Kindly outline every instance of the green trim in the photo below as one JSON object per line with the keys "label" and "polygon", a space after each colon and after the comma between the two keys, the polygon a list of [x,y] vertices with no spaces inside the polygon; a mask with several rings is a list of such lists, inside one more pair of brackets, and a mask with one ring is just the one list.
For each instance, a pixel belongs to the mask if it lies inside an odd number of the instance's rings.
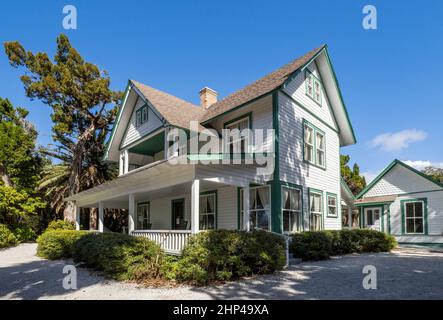
{"label": "green trim", "polygon": [[175,219],[173,211],[173,204],[175,203],[182,202],[183,204],[183,214],[185,218],[185,198],[178,198],[176,199],[172,199],[171,202],[171,230],[175,230],[174,225],[175,225],[174,220]]}
{"label": "green trim", "polygon": [[165,136],[164,131],[162,131],[157,134],[156,134],[149,138],[137,144],[130,148],[127,148],[129,152],[133,153],[138,154],[153,156],[159,152],[163,151],[164,149],[164,144]]}
{"label": "green trim", "polygon": [[390,211],[390,205],[387,205],[388,210],[387,214],[388,230],[388,234],[391,234],[391,226]]}
{"label": "green trim", "polygon": [[[339,218],[339,211],[338,196],[337,194],[330,192],[326,192],[326,211],[326,217],[331,218]],[[333,197],[335,198],[336,202],[336,215],[330,215],[329,213],[329,209],[328,196]]]}
{"label": "green trim", "polygon": [[309,186],[308,191],[308,195],[309,195],[308,199],[308,203],[309,221],[309,230],[312,230],[311,221],[311,212],[310,208],[311,200],[311,194],[314,194],[321,195],[321,207],[322,212],[321,216],[322,222],[322,230],[324,230],[324,222],[325,218],[324,205],[325,199],[324,195],[324,191],[319,189],[311,188]]}
{"label": "green trim", "polygon": [[[402,226],[401,234],[406,236],[409,235],[413,236],[420,235],[428,235],[428,215],[427,198],[418,198],[414,199],[405,199],[400,201],[401,209],[401,228]],[[406,203],[413,203],[415,202],[423,202],[423,233],[406,233],[406,222],[405,207]]]}
{"label": "green trim", "polygon": [[[302,138],[303,142],[302,151],[303,162],[310,165],[314,166],[323,170],[326,170],[326,148],[327,144],[326,143],[326,136],[325,132],[314,125],[305,119],[303,119],[302,124],[303,125],[302,130]],[[305,126],[306,126],[310,127],[313,131],[313,158],[314,162],[312,162],[305,160],[304,146],[305,142]],[[317,164],[317,133],[319,133],[323,135],[324,143],[324,167],[321,166]]]}
{"label": "green trim", "polygon": [[[438,186],[443,188],[443,184],[440,183],[434,180],[427,175],[413,168],[408,165],[397,159],[396,159],[388,165],[379,175],[356,196],[357,199],[362,197],[365,194],[377,183],[389,172],[398,164],[403,166],[405,168],[419,175],[429,181],[432,182]],[[421,193],[419,192],[413,192],[416,193]]]}
{"label": "green trim", "polygon": [[344,187],[346,191],[351,197],[351,199],[355,200],[355,196],[354,195],[350,189],[347,183],[343,178],[341,175],[341,172],[339,168],[340,174],[341,185],[344,186]]}
{"label": "green trim", "polygon": [[394,202],[395,201],[391,201],[387,202],[371,202],[365,203],[359,204],[361,203],[353,204],[357,207],[365,207],[381,205],[388,205]]}
{"label": "green trim", "polygon": [[241,214],[240,201],[240,197],[241,191],[240,193],[241,187],[237,187],[237,229],[239,230],[241,229],[240,212]]}
{"label": "green trim", "polygon": [[121,120],[122,113],[123,111],[123,107],[125,106],[130,90],[133,86],[133,85],[129,80],[128,83],[126,87],[125,92],[123,96],[124,97],[118,111],[116,118],[116,122],[115,122],[109,139],[107,145],[106,143],[105,151],[104,155],[102,159],[103,161],[107,161],[108,159],[109,150],[115,135],[116,129],[118,127]]}
{"label": "green trim", "polygon": [[[296,189],[300,190],[300,194],[301,198],[300,197],[301,207],[301,216],[302,230],[305,231],[305,226],[304,207],[304,193],[303,186],[296,184],[284,181],[280,181],[280,185],[281,189],[285,187],[287,188]],[[281,216],[282,214],[281,223],[282,223],[281,227],[282,233],[284,233],[283,222],[283,204],[281,204]]]}
{"label": "green trim", "polygon": [[232,123],[236,122],[245,118],[248,118],[249,124],[248,122],[249,128],[250,129],[252,129],[252,111],[247,113],[246,113],[225,122],[224,121],[223,128],[226,128],[226,126]]}
{"label": "green trim", "polygon": [[[304,76],[305,74],[305,94],[315,103],[321,107],[322,107],[322,90],[323,86],[322,82],[319,78],[315,76],[313,72],[307,68],[305,70]],[[314,97],[315,91],[315,82],[318,82],[320,87],[320,102],[316,101]],[[306,80],[309,76],[312,77],[312,90],[313,96],[310,96],[308,93],[308,85]]]}
{"label": "green trim", "polygon": [[317,120],[326,126],[333,131],[337,133],[340,131],[333,127],[311,111],[305,106],[300,102],[296,100],[286,92],[282,90],[281,92],[289,99],[293,102],[299,107],[309,114]]}
{"label": "green trim", "polygon": [[275,155],[274,162],[274,168],[273,179],[271,185],[271,231],[282,234],[282,219],[281,196],[280,171],[279,146],[279,129],[280,125],[279,102],[279,91],[274,91],[272,95],[272,108],[274,136],[274,151]]}
{"label": "green trim", "polygon": [[[210,195],[214,194],[215,196],[215,229],[218,229],[218,193],[216,189],[208,191],[200,192],[200,196]],[[200,213],[199,211],[199,215],[200,217]]]}

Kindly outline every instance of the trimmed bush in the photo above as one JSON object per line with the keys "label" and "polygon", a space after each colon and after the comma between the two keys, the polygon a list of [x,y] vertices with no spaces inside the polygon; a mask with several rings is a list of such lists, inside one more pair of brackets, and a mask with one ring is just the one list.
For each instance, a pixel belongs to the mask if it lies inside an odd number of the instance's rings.
{"label": "trimmed bush", "polygon": [[81,238],[74,244],[73,259],[78,262],[83,262],[90,267],[103,272],[113,278],[121,280],[145,280],[159,277],[163,260],[164,254],[160,247],[155,243],[145,238],[113,233],[89,233]]}
{"label": "trimmed bush", "polygon": [[238,278],[249,275],[270,273],[276,270],[281,270],[285,263],[284,241],[280,237],[264,231],[256,231],[248,233],[242,231],[226,230],[210,230],[198,234],[191,237],[189,244],[185,247],[182,257],[175,261],[171,261],[165,266],[164,273],[170,278],[174,278],[179,281],[189,282],[201,285],[206,284],[212,281],[224,281]]}
{"label": "trimmed bush", "polygon": [[58,220],[54,220],[49,223],[48,226],[45,231],[64,230],[75,230],[75,224],[72,222],[65,220],[60,220],[62,219]]}
{"label": "trimmed bush", "polygon": [[71,258],[73,255],[74,245],[80,238],[90,233],[87,231],[63,230],[53,230],[51,231],[47,231],[45,232],[37,238],[38,247],[37,248],[37,255],[44,258],[52,260],[64,258]]}
{"label": "trimmed bush", "polygon": [[3,224],[0,224],[0,248],[4,248],[12,246],[18,244],[19,242],[15,235],[11,232],[7,226]]}
{"label": "trimmed bush", "polygon": [[392,236],[375,230],[363,229],[345,230],[337,230],[319,231],[313,232],[309,231],[292,235],[292,243],[290,249],[295,256],[304,260],[323,260],[327,259],[332,255],[369,252],[387,252],[396,247],[396,239]]}
{"label": "trimmed bush", "polygon": [[19,242],[24,242],[31,241],[35,240],[37,235],[33,229],[29,227],[17,227],[19,228],[15,228],[13,232]]}

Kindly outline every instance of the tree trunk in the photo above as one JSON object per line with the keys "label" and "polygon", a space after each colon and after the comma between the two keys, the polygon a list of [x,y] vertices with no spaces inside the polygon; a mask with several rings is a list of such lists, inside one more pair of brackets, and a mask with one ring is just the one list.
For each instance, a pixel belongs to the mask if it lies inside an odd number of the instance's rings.
{"label": "tree trunk", "polygon": [[74,202],[70,201],[68,201],[64,209],[63,214],[64,220],[65,220],[76,223],[76,206]]}
{"label": "tree trunk", "polygon": [[98,212],[97,208],[90,208],[89,215],[90,213],[90,230],[97,230],[98,228]]}
{"label": "tree trunk", "polygon": [[0,174],[3,182],[5,186],[12,187],[14,186],[12,180],[11,180],[9,175],[7,171],[7,169],[4,165],[0,163]]}

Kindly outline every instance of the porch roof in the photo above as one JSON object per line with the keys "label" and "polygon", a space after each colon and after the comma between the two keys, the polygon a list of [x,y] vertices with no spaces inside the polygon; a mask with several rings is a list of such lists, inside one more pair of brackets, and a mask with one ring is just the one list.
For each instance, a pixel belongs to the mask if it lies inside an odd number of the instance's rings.
{"label": "porch roof", "polygon": [[359,199],[354,201],[355,206],[368,204],[383,203],[387,203],[394,202],[397,197],[397,195],[389,195],[385,196],[381,196],[367,197]]}

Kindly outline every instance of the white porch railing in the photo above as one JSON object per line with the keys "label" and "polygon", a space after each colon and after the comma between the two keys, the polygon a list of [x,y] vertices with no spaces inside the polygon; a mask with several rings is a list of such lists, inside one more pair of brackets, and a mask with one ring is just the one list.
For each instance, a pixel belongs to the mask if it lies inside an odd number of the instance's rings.
{"label": "white porch railing", "polygon": [[130,235],[144,237],[159,244],[164,251],[169,254],[180,255],[182,250],[186,245],[191,235],[191,230],[134,230]]}

